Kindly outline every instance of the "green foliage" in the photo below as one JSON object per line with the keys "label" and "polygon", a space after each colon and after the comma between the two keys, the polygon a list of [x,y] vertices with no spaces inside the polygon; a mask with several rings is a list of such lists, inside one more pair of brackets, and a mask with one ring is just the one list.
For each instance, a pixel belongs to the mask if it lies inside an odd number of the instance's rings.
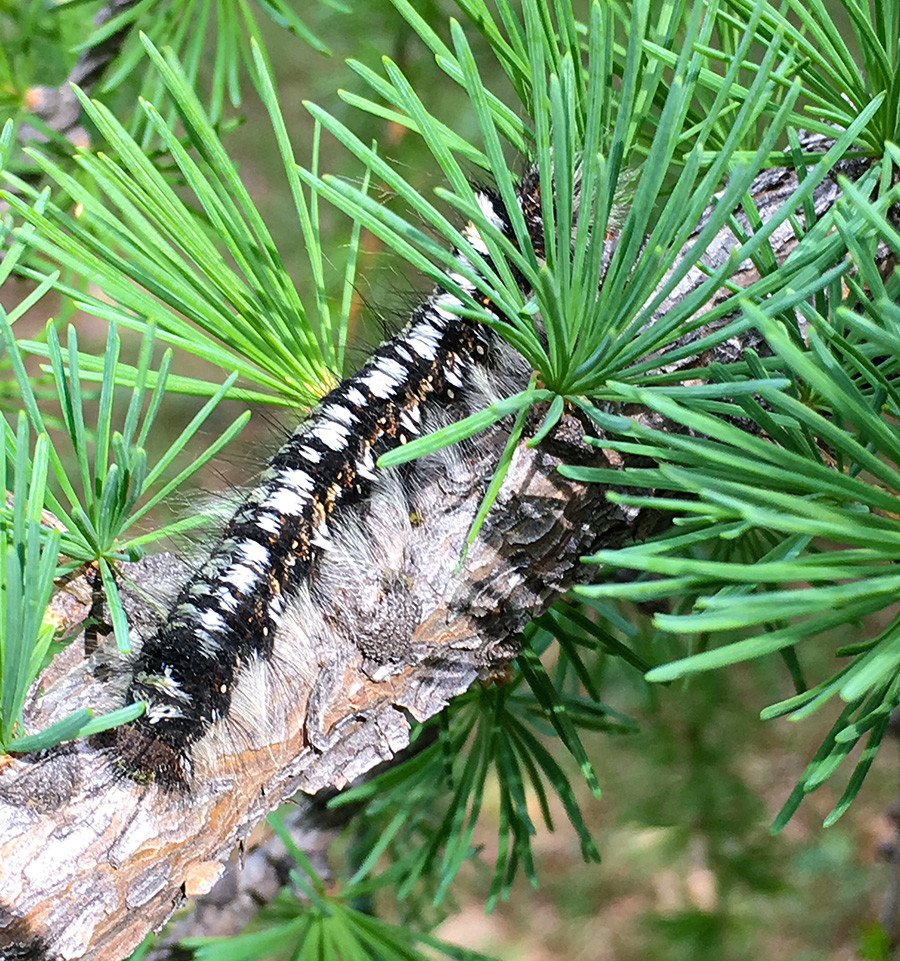
{"label": "green foliage", "polygon": [[[0,650],[3,660],[0,743],[12,741],[30,681],[43,661],[53,635],[53,626],[42,622],[52,589],[59,543],[59,532],[55,531],[42,544],[40,516],[47,470],[47,437],[41,437],[35,451],[35,462],[30,473],[25,455],[27,451],[27,423],[21,414],[15,446],[17,451],[13,489],[12,531],[0,526],[0,543],[4,565],[4,590],[1,595],[3,636]],[[6,459],[2,458],[0,468],[6,488]],[[4,420],[4,448],[8,445],[6,434],[9,428]]]}
{"label": "green foliage", "polygon": [[[114,390],[119,372],[119,344],[114,325],[110,326],[106,352],[98,366],[101,385],[95,428],[87,429],[74,328],[69,331],[69,351],[62,351],[53,325],[48,327],[46,344],[31,342],[30,347],[48,354],[61,417],[49,420],[38,404],[49,392],[35,390],[12,326],[51,289],[59,273],[35,276],[36,287],[8,314],[0,308],[0,340],[4,349],[4,368],[13,374],[3,394],[19,401],[18,427],[13,431],[6,419],[1,420],[4,453],[0,465],[7,497],[0,509],[0,552],[2,556],[4,592],[0,592],[0,751],[36,751],[77,736],[84,736],[136,717],[144,707],[135,704],[99,718],[85,707],[41,732],[25,734],[20,716],[30,685],[45,665],[56,625],[45,614],[55,580],[86,564],[94,564],[100,572],[120,648],[128,650],[128,629],[116,582],[120,561],[138,558],[145,544],[198,523],[196,517],[164,526],[146,535],[127,534],[130,527],[208,460],[247,422],[244,414],[173,479],[163,480],[164,472],[192,439],[225,390],[218,392],[153,467],[149,466],[143,445],[158,413],[171,357],[167,356],[142,419],[153,337],[146,337],[122,433],[114,430]],[[0,279],[6,279],[19,267],[31,229],[25,227],[8,246],[0,263]],[[68,475],[70,463],[50,439],[50,429],[61,421],[70,442],[80,482],[80,493]],[[8,123],[0,140],[0,155],[8,149],[12,128]],[[58,528],[49,528],[41,511],[49,509]],[[38,437],[30,454],[28,422]],[[13,224],[7,215],[3,236],[10,238]],[[48,199],[43,193],[35,205],[39,211]],[[93,458],[89,456],[88,437],[94,441]],[[11,482],[7,481],[7,463],[13,468]]]}
{"label": "green foliage", "polygon": [[[256,13],[260,12],[320,53],[329,54],[327,46],[309,29],[290,3],[285,0],[226,0],[222,2],[187,0],[139,0],[123,9],[96,29],[79,46],[80,52],[101,46],[121,31],[127,33],[122,50],[116,58],[114,67],[104,79],[102,91],[105,95],[121,86],[133,87],[135,71],[140,75],[140,99],[153,103],[170,128],[177,116],[176,106],[167,104],[169,95],[164,78],[146,60],[140,37],[141,32],[157,47],[170,49],[183,66],[187,83],[199,93],[208,82],[204,97],[211,121],[216,125],[222,121],[226,101],[236,108],[242,104],[242,69],[253,71],[252,45],[262,43],[262,34]],[[133,132],[142,131],[142,145],[147,146],[156,133],[147,117],[136,113]],[[332,10],[347,13],[350,9],[338,0],[321,0]],[[63,0],[61,8],[83,4],[87,0]],[[212,70],[201,69],[212,61]]]}
{"label": "green foliage", "polygon": [[[644,571],[651,576],[627,586],[585,585],[579,591],[592,597],[693,598],[689,613],[656,615],[657,627],[709,640],[737,631],[750,636],[694,653],[648,672],[651,680],[663,681],[780,651],[796,659],[793,647],[845,624],[856,627],[860,640],[835,651],[849,661],[831,676],[808,689],[797,671],[798,694],[765,710],[765,718],[787,713],[800,720],[838,694],[847,705],[775,823],[783,826],[805,794],[819,787],[864,736],[868,741],[851,780],[827,821],[840,817],[858,791],[893,711],[899,705],[897,620],[889,615],[897,592],[900,438],[892,418],[899,412],[893,325],[899,278],[882,279],[872,259],[877,242],[900,252],[900,236],[884,216],[899,194],[890,185],[874,203],[862,188],[844,184],[848,197],[833,211],[836,231],[852,256],[845,261],[847,295],[832,281],[822,314],[807,298],[797,303],[788,323],[778,300],[744,305],[744,313],[765,336],[774,357],[766,366],[791,374],[791,386],[773,379],[759,383],[751,396],[737,392],[732,370],[716,369],[730,401],[715,408],[701,397],[689,404],[650,388],[631,390],[631,399],[690,429],[691,435],[651,429],[591,410],[599,426],[636,441],[603,440],[603,445],[624,451],[652,450],[659,467],[624,471],[630,483],[682,495],[665,499],[610,495],[623,503],[661,507],[681,513],[675,531],[622,551],[599,551],[591,561]],[[750,558],[737,557],[726,548],[748,530],[773,534],[767,549]],[[607,480],[611,473],[567,466],[562,472],[581,479]],[[723,413],[752,419],[759,427],[749,432],[722,418]],[[885,611],[887,626],[866,630],[865,618]],[[747,354],[747,367],[762,370],[758,357]],[[805,324],[805,341],[798,337],[801,319]]]}
{"label": "green foliage", "polygon": [[[171,130],[178,116],[161,76],[146,58],[140,37],[144,33],[158,47],[170,48],[182,64],[191,88],[203,91],[211,120],[216,126],[225,120],[225,105],[242,106],[244,71],[253,71],[253,44],[263,43],[259,13],[322,55],[331,51],[286,0],[143,0],[120,5],[102,25],[89,21],[98,6],[93,0],[67,0],[51,5],[25,0],[0,6],[0,109],[12,114],[27,106],[27,90],[31,85],[54,86],[65,81],[59,67],[65,63],[72,66],[78,53],[101,60],[107,48],[119,48],[99,87],[105,99],[118,90],[133,104],[140,98],[154,104]],[[132,115],[129,126],[145,150],[155,143],[156,130],[140,109]],[[321,0],[322,6],[344,15],[350,8],[339,0]],[[60,149],[67,152],[65,141],[40,122],[40,130],[50,135]]]}
{"label": "green foliage", "polygon": [[[823,0],[786,0],[784,4],[762,6],[752,0],[726,0],[733,13],[724,15],[726,20],[743,26],[756,12],[758,16],[756,31],[761,42],[775,42],[796,58],[797,72],[803,83],[804,105],[791,122],[832,137],[835,126],[846,129],[868,104],[882,96],[880,106],[859,136],[858,142],[869,153],[878,154],[888,142],[897,140],[900,129],[900,49],[897,42],[900,31],[900,5],[894,0],[839,0],[850,26],[850,34],[837,21]],[[753,72],[758,68],[747,62],[746,67]]]}
{"label": "green foliage", "polygon": [[[0,424],[6,456],[0,458],[0,481],[12,497],[3,508],[3,521],[0,525],[0,554],[4,589],[0,594],[0,752],[41,750],[73,737],[92,734],[132,719],[142,713],[143,705],[133,705],[95,719],[90,708],[79,709],[39,733],[25,734],[22,728],[22,711],[31,683],[45,665],[56,625],[45,616],[54,584],[61,541],[60,532],[44,528],[42,514],[51,449],[46,433],[38,437],[32,462],[28,456],[28,430],[26,416],[20,413],[15,434],[4,419]],[[12,484],[7,481],[7,458],[13,467]]]}
{"label": "green foliage", "polygon": [[[148,45],[148,50],[175,100],[199,158],[193,158],[169,130],[151,103],[142,105],[204,212],[202,218],[170,185],[119,122],[102,105],[81,98],[84,107],[118,153],[118,159],[85,151],[76,158],[93,183],[90,190],[39,151],[32,152],[37,163],[82,208],[77,218],[53,203],[43,213],[8,191],[4,197],[26,221],[40,227],[28,241],[75,272],[95,278],[115,305],[73,291],[80,306],[98,315],[142,330],[154,324],[164,339],[264,387],[265,392],[232,390],[231,396],[308,406],[331,385],[342,358],[341,344],[334,344],[331,319],[324,293],[317,298],[318,327],[311,324],[265,226],[197,98],[171,57],[165,58]],[[322,252],[318,242],[317,207],[307,204],[298,188],[294,191],[313,275],[322,277]],[[197,394],[214,394],[218,386],[199,378],[179,378],[169,388]],[[34,196],[34,189],[10,175],[10,179],[25,196]],[[351,258],[345,287],[352,283],[354,262]],[[293,167],[292,158],[285,156],[289,178]]]}
{"label": "green foliage", "polygon": [[[133,719],[144,709],[140,703],[94,719],[91,709],[81,709],[39,733],[23,734],[21,713],[29,687],[45,665],[56,624],[45,615],[55,579],[89,563],[98,568],[119,646],[128,651],[128,626],[117,585],[121,561],[139,558],[145,544],[196,525],[202,518],[186,518],[141,535],[128,534],[129,528],[206,462],[240,430],[249,415],[242,415],[206,450],[196,456],[176,477],[163,481],[163,473],[194,436],[225,390],[211,400],[151,468],[143,445],[159,410],[170,357],[166,358],[155,390],[141,421],[152,339],[145,340],[134,388],[122,432],[112,430],[119,345],[115,330],[111,325],[104,361],[96,426],[90,433],[85,424],[84,399],[74,358],[68,371],[54,328],[48,328],[48,350],[65,428],[70,440],[80,480],[80,493],[70,479],[67,463],[49,437],[47,426],[23,363],[21,351],[6,314],[0,310],[0,331],[26,410],[19,413],[16,432],[2,419],[4,455],[0,462],[7,499],[0,509],[0,553],[4,559],[0,648],[0,751],[35,751]],[[70,328],[68,358],[78,357],[75,333]],[[28,421],[39,436],[30,455]],[[55,528],[48,527],[42,512],[45,507],[53,513]],[[13,466],[13,482],[6,482],[6,462]],[[94,440],[94,456],[89,460],[88,435]],[[48,485],[48,469],[55,483]]]}
{"label": "green foliage", "polygon": [[[48,453],[59,494],[48,488],[43,501],[65,528],[59,547],[70,560],[62,569],[63,573],[89,563],[98,566],[120,650],[129,651],[127,621],[116,584],[116,572],[120,562],[137,560],[142,554],[144,545],[205,522],[202,514],[183,519],[140,535],[129,533],[132,526],[210,459],[242,429],[250,413],[241,414],[208,448],[194,458],[173,479],[162,480],[167,468],[187,446],[234,380],[234,374],[210,399],[152,467],[148,463],[144,445],[158,413],[168,376],[172,351],[166,353],[148,401],[148,375],[152,349],[152,335],[145,338],[122,431],[114,430],[114,389],[119,376],[119,341],[115,326],[111,322],[100,373],[101,386],[96,424],[90,434],[95,449],[90,457],[75,329],[70,326],[67,351],[62,351],[54,328],[49,327],[47,348],[65,428],[77,466],[80,490],[72,483],[67,466],[55,447]],[[43,434],[47,430],[24,365],[20,346],[4,316],[0,316],[0,334],[10,357],[32,427]]]}
{"label": "green foliage", "polygon": [[[298,866],[290,872],[291,884],[261,911],[249,930],[231,938],[188,938],[181,942],[184,947],[194,949],[196,961],[254,961],[258,959],[283,959],[291,961],[351,961],[374,958],[390,961],[427,961],[435,957],[453,958],[459,961],[491,961],[486,956],[454,946],[425,933],[415,931],[407,926],[388,923],[359,908],[386,880],[374,885],[365,880],[350,879],[336,890],[323,881],[303,851],[297,846],[278,815],[273,813],[268,820]],[[426,954],[419,947],[432,949]]]}
{"label": "green foliage", "polygon": [[[366,77],[422,137],[454,190],[437,194],[476,225],[491,254],[483,257],[445,214],[333,116],[310,104],[312,114],[469,261],[462,264],[431,236],[353,186],[334,178],[304,174],[305,181],[462,300],[464,313],[495,328],[526,357],[547,389],[531,389],[382,457],[381,466],[397,465],[478,431],[515,411],[518,416],[510,443],[517,441],[527,407],[550,398],[554,403],[544,429],[551,427],[565,400],[579,404],[583,395],[622,402],[616,383],[646,382],[649,374],[698,350],[697,342],[685,347],[686,335],[734,312],[740,297],[762,297],[780,289],[803,291],[832,265],[841,242],[819,244],[810,261],[798,257],[779,267],[767,246],[770,236],[809,196],[869,120],[877,104],[869,105],[804,181],[791,203],[747,239],[726,263],[686,298],[664,312],[660,309],[740,203],[783,130],[800,90],[794,85],[753,155],[738,162],[736,151],[794,65],[789,58],[776,65],[777,44],[771,43],[750,87],[735,104],[736,74],[754,39],[755,20],[746,31],[703,123],[692,126],[693,144],[673,186],[670,175],[707,47],[716,21],[712,12],[702,19],[699,5],[683,24],[682,51],[666,84],[661,71],[647,68],[648,11],[643,4],[634,4],[624,58],[614,56],[616,21],[612,8],[592,4],[584,58],[569,47],[571,10],[557,9],[558,30],[550,29],[543,5],[527,0],[522,24],[507,10],[506,31],[520,42],[519,61],[528,64],[529,85],[514,84],[532,116],[534,153],[541,180],[544,255],[539,261],[514,195],[514,185],[502,144],[507,110],[485,88],[461,27],[452,25],[454,54],[441,44],[438,54],[469,93],[486,150],[474,157],[427,108],[394,64],[384,60],[390,84]],[[456,153],[489,169],[511,219],[515,242],[508,241],[479,208]],[[750,258],[764,276],[751,288],[724,300],[716,296],[735,266]],[[468,538],[471,542],[498,490],[510,459],[502,459]],[[710,160],[709,142],[724,107],[729,106],[730,132]],[[505,314],[501,321],[458,284],[460,273]],[[702,341],[705,348],[724,341],[747,326],[722,324]],[[628,172],[648,128],[655,131],[637,174]],[[713,211],[700,225],[711,196],[727,173],[728,185]],[[501,33],[479,4],[477,20],[488,34]],[[616,188],[629,179],[630,204],[623,210]],[[612,230],[620,236],[609,258],[607,237]],[[430,29],[425,36],[433,48],[439,43]],[[512,55],[496,54],[508,68]]]}
{"label": "green foliage", "polygon": [[[177,105],[199,158],[190,156],[150,103],[142,104],[149,120],[172,155],[204,214],[200,216],[165,179],[135,141],[105,107],[82,97],[83,106],[118,154],[118,159],[84,150],[76,159],[92,182],[89,189],[39,151],[31,152],[37,163],[81,208],[76,217],[55,204],[29,206],[10,191],[3,195],[23,219],[41,229],[28,235],[28,242],[77,273],[93,277],[107,295],[103,300],[57,285],[76,299],[79,306],[101,317],[143,330],[155,325],[163,339],[263,387],[264,391],[233,388],[228,396],[308,406],[332,386],[342,361],[349,297],[355,271],[355,254],[348,263],[341,316],[333,320],[323,287],[323,254],[319,243],[318,204],[306,200],[296,182],[294,163],[268,75],[261,73],[267,101],[272,111],[313,275],[317,280],[317,324],[311,323],[265,225],[200,104],[174,60],[158,53],[148,44],[148,50]],[[170,380],[170,389],[194,394],[215,394],[219,386],[201,378],[181,377]],[[8,174],[22,195],[35,197],[34,188]]]}
{"label": "green foliage", "polygon": [[[530,844],[536,830],[531,809],[536,808],[548,829],[552,830],[551,799],[555,796],[577,833],[585,860],[599,860],[599,854],[587,828],[568,773],[544,742],[554,737],[577,764],[593,797],[600,797],[600,787],[579,732],[626,733],[635,730],[635,723],[601,702],[582,657],[564,646],[552,678],[537,656],[549,648],[558,619],[551,614],[528,630],[529,645],[515,662],[519,670],[514,676],[478,685],[452,702],[435,736],[434,724],[419,727],[412,738],[413,757],[335,798],[334,806],[367,802],[354,826],[363,832],[357,844],[366,854],[354,878],[358,880],[374,870],[386,853],[391,867],[387,869],[401,902],[417,902],[419,886],[429,892],[432,905],[441,903],[462,865],[480,852],[472,841],[485,802],[497,790],[498,824],[497,852],[487,898],[488,911],[501,899],[508,899],[516,875],[521,869],[534,886],[538,882]],[[585,696],[579,689],[579,679],[584,680],[592,696]],[[586,635],[582,631],[578,643],[584,645]]]}
{"label": "green foliage", "polygon": [[[502,148],[505,111],[483,86],[462,29],[453,27],[454,56],[441,45],[442,64],[467,87],[484,141],[485,153],[473,155],[428,110],[393,64],[384,62],[390,85],[365,76],[424,139],[453,189],[437,194],[476,225],[491,254],[483,258],[447,217],[337,119],[311,104],[311,113],[472,265],[462,265],[427,233],[342,180],[304,174],[304,179],[463,302],[466,314],[494,327],[526,356],[552,397],[573,400],[585,395],[621,401],[611,382],[646,382],[648,374],[697,350],[684,345],[685,334],[735,312],[740,296],[760,298],[778,289],[802,290],[832,264],[841,242],[817,246],[811,263],[797,258],[779,267],[766,252],[769,237],[810,194],[870,119],[878,103],[869,104],[774,219],[751,235],[728,262],[688,297],[664,313],[660,309],[740,203],[783,130],[800,90],[795,84],[750,159],[736,152],[794,66],[789,59],[776,65],[777,44],[771,44],[750,87],[735,104],[735,75],[756,34],[748,28],[704,124],[692,129],[693,145],[673,186],[669,175],[693,96],[716,17],[695,15],[683,25],[682,52],[666,85],[661,72],[647,67],[648,15],[642,3],[634,6],[625,58],[613,56],[616,20],[611,9],[593,3],[584,64],[566,46],[567,30],[549,31],[536,2],[526,2],[524,26],[513,20],[531,80],[525,103],[533,115],[534,154],[541,177],[545,262],[539,263],[514,196],[514,184]],[[549,398],[545,390],[532,390],[383,457],[382,465],[402,463],[491,424],[512,411]],[[488,168],[511,216],[516,243],[509,242],[479,210],[457,154]],[[705,309],[738,263],[749,258],[763,266],[765,276],[753,287]],[[500,321],[460,287],[453,274],[462,274],[505,315]],[[711,159],[708,141],[727,105],[731,132]],[[723,175],[730,174],[727,189],[699,231],[691,237]],[[656,130],[637,173],[628,171],[640,151],[637,131]],[[703,348],[727,339],[744,328],[725,324],[703,342]],[[609,263],[604,262],[607,233],[620,233]],[[619,202],[618,187],[629,180],[627,208]],[[576,182],[583,200],[577,212],[572,204]],[[478,21],[489,34],[483,9]]]}

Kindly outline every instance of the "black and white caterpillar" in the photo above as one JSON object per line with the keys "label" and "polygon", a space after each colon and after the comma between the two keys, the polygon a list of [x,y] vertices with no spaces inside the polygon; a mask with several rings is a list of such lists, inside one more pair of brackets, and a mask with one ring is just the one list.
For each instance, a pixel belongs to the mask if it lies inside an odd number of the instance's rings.
{"label": "black and white caterpillar", "polygon": [[[379,347],[363,368],[331,391],[271,460],[259,483],[228,522],[223,537],[201,570],[179,593],[165,623],[143,645],[135,660],[127,694],[128,701],[146,701],[146,714],[114,734],[120,763],[133,777],[188,784],[194,747],[230,715],[235,694],[251,667],[272,658],[277,635],[300,588],[309,581],[333,541],[333,529],[376,492],[380,480],[374,465],[380,455],[442,421],[463,415],[484,402],[485,385],[495,370],[513,386],[522,386],[529,373],[488,327],[459,317],[460,301],[439,287],[415,309],[406,328]],[[532,172],[517,187],[517,197],[537,251],[543,244],[538,177]],[[475,196],[488,221],[512,240],[510,221],[497,195],[482,189]],[[472,223],[463,228],[468,241],[483,254],[488,249]],[[491,304],[459,273],[452,279],[491,310]]]}

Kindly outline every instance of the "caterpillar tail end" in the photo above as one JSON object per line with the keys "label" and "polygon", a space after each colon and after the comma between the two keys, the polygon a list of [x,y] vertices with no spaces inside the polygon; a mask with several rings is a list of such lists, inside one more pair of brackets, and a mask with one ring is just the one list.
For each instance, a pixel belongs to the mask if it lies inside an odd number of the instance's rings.
{"label": "caterpillar tail end", "polygon": [[91,742],[98,748],[109,750],[117,774],[134,782],[147,785],[154,783],[167,790],[187,792],[191,787],[192,766],[188,752],[183,746],[176,747],[132,722],[95,736]]}

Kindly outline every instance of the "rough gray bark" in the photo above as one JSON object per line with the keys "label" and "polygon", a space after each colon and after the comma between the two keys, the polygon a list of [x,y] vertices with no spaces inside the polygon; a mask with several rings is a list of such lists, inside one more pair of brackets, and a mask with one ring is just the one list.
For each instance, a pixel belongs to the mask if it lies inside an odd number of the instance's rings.
{"label": "rough gray bark", "polygon": [[[407,745],[410,718],[430,718],[481,673],[516,655],[521,627],[558,597],[579,576],[579,557],[601,546],[616,546],[655,527],[662,519],[655,511],[620,508],[605,501],[606,488],[569,481],[554,470],[561,461],[621,466],[621,456],[582,444],[583,423],[569,415],[537,450],[520,445],[501,493],[461,572],[455,570],[460,548],[507,435],[500,428],[467,447],[453,475],[424,465],[419,484],[419,522],[410,529],[407,570],[417,620],[410,630],[409,608],[359,612],[359,618],[377,616],[381,632],[407,633],[409,640],[387,670],[374,670],[351,639],[338,650],[315,650],[304,676],[287,677],[271,703],[288,735],[274,743],[261,731],[248,731],[200,770],[190,796],[116,777],[106,755],[81,741],[46,757],[7,759],[0,773],[0,956],[111,961],[126,957],[148,932],[159,928],[183,899],[210,891],[235,847],[259,820],[291,794],[343,786]],[[28,711],[28,727],[40,728],[81,705],[112,706],[121,687],[109,673],[110,658],[103,649],[87,657],[73,645]],[[755,184],[754,197],[764,222],[797,185],[792,172],[767,171]],[[140,584],[158,596],[173,593],[185,573],[175,558],[161,557],[142,563]],[[706,264],[715,268],[735,244],[725,230],[707,252]],[[838,186],[830,179],[817,190],[816,207],[823,212],[838,198]],[[787,226],[771,239],[778,258],[785,259],[796,240]],[[733,359],[743,345],[730,341],[698,361]],[[135,600],[136,629],[151,629],[155,615]],[[682,298],[706,276],[695,269],[673,297]],[[744,287],[757,277],[749,263],[731,279]],[[355,630],[336,595],[334,619]],[[364,594],[367,586],[346,583],[348,601]],[[631,409],[624,413],[643,418],[647,412]]]}

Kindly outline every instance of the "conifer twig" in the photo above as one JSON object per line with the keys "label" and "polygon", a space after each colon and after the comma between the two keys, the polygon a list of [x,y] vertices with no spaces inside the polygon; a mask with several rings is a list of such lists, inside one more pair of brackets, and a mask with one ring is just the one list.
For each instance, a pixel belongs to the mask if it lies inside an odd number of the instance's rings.
{"label": "conifer twig", "polygon": [[[26,92],[25,104],[29,112],[41,119],[46,125],[65,137],[77,146],[87,147],[90,142],[88,131],[81,125],[81,106],[72,88],[73,83],[87,93],[91,92],[109,63],[117,56],[132,26],[128,25],[97,44],[83,51],[67,77],[60,85],[55,87],[38,85],[32,87]],[[93,16],[94,27],[99,27],[129,7],[135,4],[138,0],[110,0]],[[19,141],[45,141],[46,136],[29,124],[23,124],[18,131]]]}

